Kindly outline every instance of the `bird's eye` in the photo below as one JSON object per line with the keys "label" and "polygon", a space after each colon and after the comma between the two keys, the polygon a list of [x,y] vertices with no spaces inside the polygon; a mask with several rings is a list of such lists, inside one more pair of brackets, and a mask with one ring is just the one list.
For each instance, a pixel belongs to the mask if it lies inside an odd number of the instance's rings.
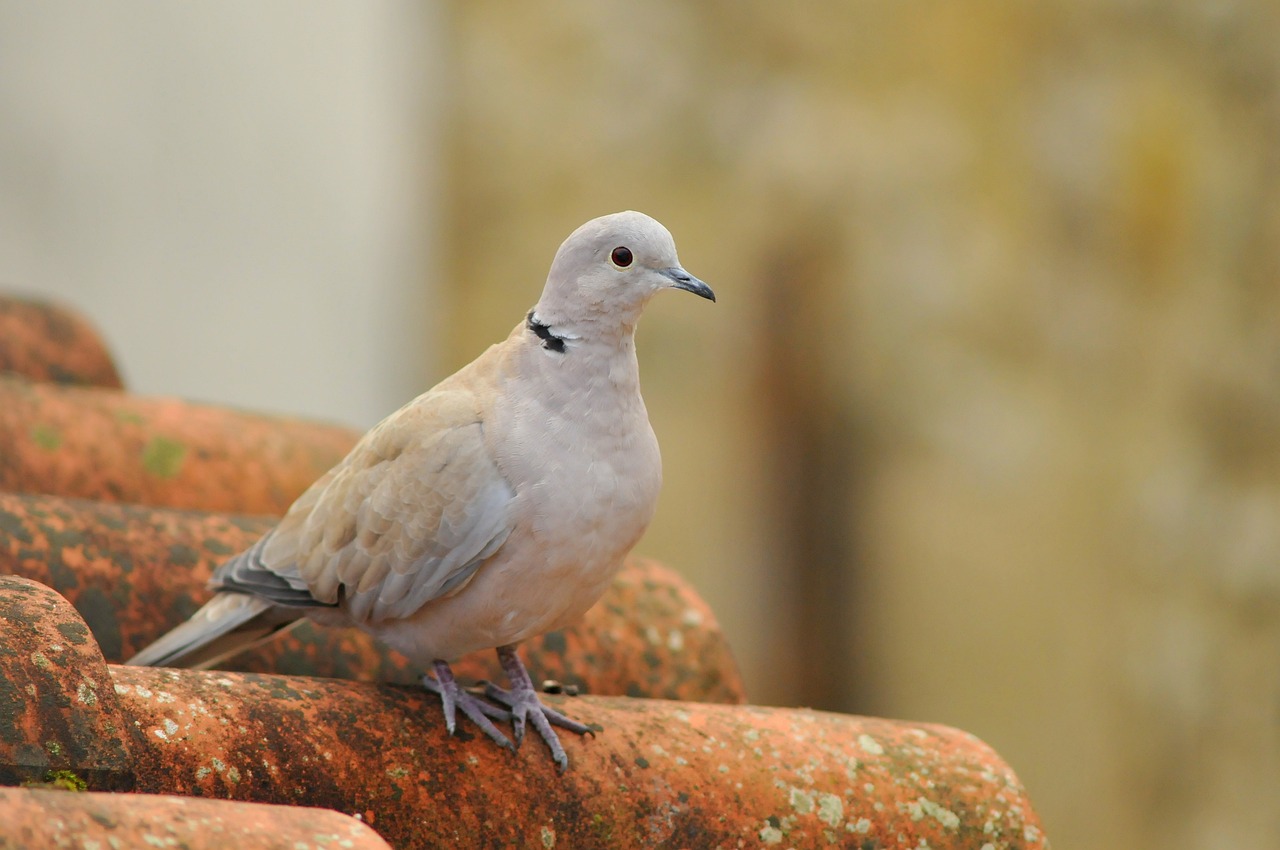
{"label": "bird's eye", "polygon": [[612,250],[611,257],[611,261],[617,266],[621,268],[625,268],[631,265],[633,258],[632,252],[626,247],[620,246]]}

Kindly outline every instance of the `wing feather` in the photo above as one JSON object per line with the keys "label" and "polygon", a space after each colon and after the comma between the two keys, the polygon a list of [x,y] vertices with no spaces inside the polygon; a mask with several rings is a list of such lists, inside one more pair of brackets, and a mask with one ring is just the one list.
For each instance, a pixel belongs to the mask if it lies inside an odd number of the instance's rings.
{"label": "wing feather", "polygon": [[303,494],[278,525],[250,549],[218,568],[212,581],[214,588],[249,592],[282,605],[302,607],[342,605],[355,620],[369,622],[410,616],[431,600],[460,589],[507,538],[511,530],[514,491],[501,474],[485,446],[480,410],[470,392],[438,389],[423,395],[369,432],[345,459]]}

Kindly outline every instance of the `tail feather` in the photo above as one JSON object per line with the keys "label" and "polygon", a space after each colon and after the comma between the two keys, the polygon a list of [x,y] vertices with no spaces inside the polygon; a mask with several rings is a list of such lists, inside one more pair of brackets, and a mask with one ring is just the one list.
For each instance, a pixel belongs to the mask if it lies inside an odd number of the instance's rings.
{"label": "tail feather", "polygon": [[298,613],[282,609],[267,600],[245,593],[223,592],[216,595],[189,619],[161,637],[124,663],[133,666],[174,667],[205,669],[264,641],[300,620]]}

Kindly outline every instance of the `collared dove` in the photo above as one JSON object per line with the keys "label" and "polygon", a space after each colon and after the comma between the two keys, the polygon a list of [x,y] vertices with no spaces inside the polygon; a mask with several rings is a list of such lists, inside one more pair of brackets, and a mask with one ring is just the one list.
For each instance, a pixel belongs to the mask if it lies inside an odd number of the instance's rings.
{"label": "collared dove", "polygon": [[[581,226],[558,248],[539,302],[503,341],[375,426],[342,461],[303,493],[273,530],[216,570],[209,585],[218,593],[199,612],[126,662],[133,665],[208,667],[308,617],[325,625],[357,625],[435,673],[422,684],[440,695],[449,732],[459,709],[501,747],[515,748],[491,720],[511,720],[517,746],[529,722],[540,733],[561,771],[568,759],[551,723],[580,734],[591,730],[542,704],[515,647],[520,642],[575,621],[598,599],[652,518],[661,481],[660,454],[640,392],[634,332],[644,305],[661,289],[682,289],[714,301],[712,289],[680,267],[673,239],[660,222],[631,210],[595,219]],[[473,651],[496,648],[511,688],[486,687],[497,706],[459,687],[448,662]]]}

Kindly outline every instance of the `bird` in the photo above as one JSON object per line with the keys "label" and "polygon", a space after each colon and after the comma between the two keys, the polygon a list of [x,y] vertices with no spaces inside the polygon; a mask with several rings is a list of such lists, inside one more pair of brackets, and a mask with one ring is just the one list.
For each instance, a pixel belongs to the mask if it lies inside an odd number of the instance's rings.
{"label": "bird", "polygon": [[[209,583],[214,596],[190,618],[126,661],[129,665],[208,668],[308,618],[324,626],[359,626],[421,667],[423,686],[440,697],[447,731],[456,735],[458,711],[503,749],[518,749],[528,724],[540,735],[561,773],[569,761],[553,725],[582,736],[594,730],[543,704],[518,653],[519,643],[575,622],[602,594],[655,513],[662,477],[659,447],[641,395],[634,333],[645,305],[659,292],[675,288],[715,302],[711,287],[682,268],[668,228],[642,212],[626,211],[592,219],[575,230],[556,251],[539,300],[504,340],[374,426],[341,461],[309,487],[262,538],[215,569]],[[449,663],[472,652],[495,649],[510,687],[486,683],[482,696],[459,685]],[[493,723],[510,721],[515,744]]]}

